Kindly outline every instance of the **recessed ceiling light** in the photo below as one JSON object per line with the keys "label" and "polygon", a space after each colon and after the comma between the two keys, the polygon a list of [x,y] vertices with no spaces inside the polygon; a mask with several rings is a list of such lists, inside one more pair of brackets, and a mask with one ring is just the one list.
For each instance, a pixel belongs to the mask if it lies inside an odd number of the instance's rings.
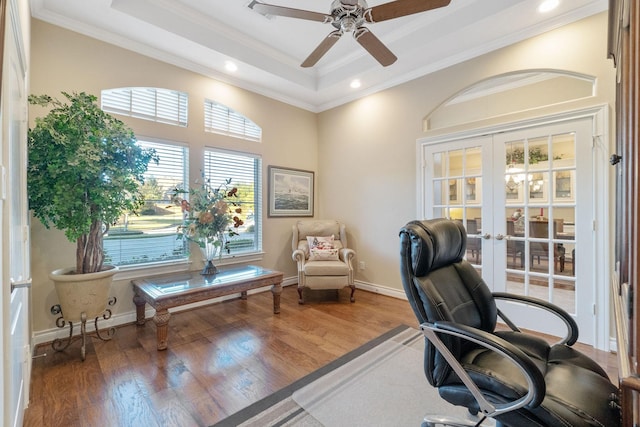
{"label": "recessed ceiling light", "polygon": [[230,72],[234,72],[237,71],[238,67],[237,66],[234,62],[230,61],[226,61],[225,64],[225,69]]}
{"label": "recessed ceiling light", "polygon": [[356,89],[360,87],[361,85],[361,84],[360,80],[356,79],[355,79],[351,81],[350,86],[351,88]]}
{"label": "recessed ceiling light", "polygon": [[537,10],[541,13],[545,13],[550,11],[556,8],[559,4],[559,0],[544,0],[540,5]]}

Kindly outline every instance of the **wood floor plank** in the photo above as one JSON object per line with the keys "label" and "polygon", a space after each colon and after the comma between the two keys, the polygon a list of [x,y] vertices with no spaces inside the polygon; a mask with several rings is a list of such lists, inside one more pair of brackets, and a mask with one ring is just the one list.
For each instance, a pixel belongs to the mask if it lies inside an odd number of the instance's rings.
{"label": "wood floor plank", "polygon": [[48,425],[57,426],[74,426],[79,424],[79,410],[77,400],[77,389],[75,386],[74,376],[72,374],[77,363],[68,363],[55,366],[46,376],[43,383],[43,389],[42,398]]}
{"label": "wood floor plank", "polygon": [[[407,301],[358,290],[355,303],[349,303],[349,291],[305,293],[306,304],[299,305],[296,287],[285,287],[282,294],[280,314],[273,314],[273,300],[270,292],[249,295],[247,300],[234,299],[173,314],[169,324],[169,348],[165,351],[156,351],[156,325],[149,319],[143,327],[133,324],[120,327],[112,340],[105,342],[93,338],[87,347],[87,360],[80,361],[79,343],[75,343],[60,354],[47,346],[36,348],[36,354],[48,354],[33,361],[30,405],[25,414],[24,426],[89,426],[93,427],[130,426],[208,426],[297,380],[400,324],[418,327],[417,322]],[[580,346],[581,350],[601,364],[613,379],[617,376],[615,355],[595,350],[588,346]]]}
{"label": "wood floor plank", "polygon": [[116,426],[121,425],[116,413],[115,408],[111,399],[107,399],[99,403],[82,407],[79,412],[79,425],[84,426],[108,426],[106,425]]}
{"label": "wood floor plank", "polygon": [[199,425],[208,426],[225,418],[227,415],[214,399],[207,391],[205,386],[201,384],[199,378],[193,375],[190,371],[187,370],[181,377],[182,383],[174,387],[174,389],[178,395],[183,406],[188,410],[192,417]]}
{"label": "wood floor plank", "polygon": [[79,408],[101,402],[106,398],[104,392],[106,385],[100,365],[95,354],[87,356],[85,361],[81,365],[82,369],[78,369],[74,378],[74,383],[76,390],[76,399]]}
{"label": "wood floor plank", "polygon": [[191,415],[190,411],[184,407],[178,393],[173,389],[165,389],[150,396],[149,400],[160,425],[164,427],[195,427],[200,425]]}
{"label": "wood floor plank", "polygon": [[148,390],[141,390],[134,378],[130,378],[115,382],[109,389],[110,398],[112,402],[119,426],[161,426],[156,416],[157,414],[151,406],[147,399]]}

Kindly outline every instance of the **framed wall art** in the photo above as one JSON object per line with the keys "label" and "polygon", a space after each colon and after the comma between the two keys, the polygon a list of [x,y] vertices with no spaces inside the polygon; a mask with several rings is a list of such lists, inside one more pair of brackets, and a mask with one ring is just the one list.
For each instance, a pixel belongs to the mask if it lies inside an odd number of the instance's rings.
{"label": "framed wall art", "polygon": [[314,213],[314,172],[302,170],[273,166],[268,166],[268,217],[311,217]]}

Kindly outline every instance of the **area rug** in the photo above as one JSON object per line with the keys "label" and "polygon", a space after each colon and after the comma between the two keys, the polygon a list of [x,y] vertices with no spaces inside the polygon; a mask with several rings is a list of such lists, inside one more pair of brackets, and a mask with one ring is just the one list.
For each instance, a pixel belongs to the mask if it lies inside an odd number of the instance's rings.
{"label": "area rug", "polygon": [[424,374],[423,367],[424,338],[421,332],[408,326],[399,326],[296,382],[217,423],[214,427],[239,426],[250,427],[285,426],[318,427],[369,426],[420,426],[425,414],[441,414],[465,419],[469,416],[466,409],[449,404],[439,397],[437,390],[430,386]]}

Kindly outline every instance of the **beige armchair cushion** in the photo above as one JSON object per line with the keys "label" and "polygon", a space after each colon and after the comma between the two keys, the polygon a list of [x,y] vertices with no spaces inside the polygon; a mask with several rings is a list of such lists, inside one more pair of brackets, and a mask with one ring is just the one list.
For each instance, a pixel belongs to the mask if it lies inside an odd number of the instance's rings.
{"label": "beige armchair cushion", "polygon": [[348,265],[341,261],[318,261],[316,262],[309,262],[305,263],[304,270],[305,275],[310,276],[348,276],[349,272],[349,268]]}

